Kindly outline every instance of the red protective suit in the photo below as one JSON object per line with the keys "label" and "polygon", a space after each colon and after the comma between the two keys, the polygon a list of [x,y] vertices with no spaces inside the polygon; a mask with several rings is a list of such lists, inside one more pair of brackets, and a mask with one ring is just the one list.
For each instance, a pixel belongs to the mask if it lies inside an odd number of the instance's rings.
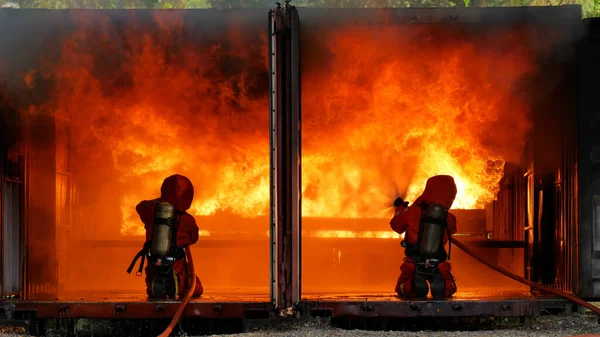
{"label": "red protective suit", "polygon": [[[176,242],[177,246],[181,248],[195,244],[198,240],[199,236],[199,229],[195,221],[194,217],[186,212],[191,205],[194,195],[194,189],[192,183],[187,177],[175,174],[165,179],[161,187],[161,195],[159,199],[141,201],[136,207],[137,214],[138,213],[146,231],[146,241],[152,240],[152,233],[154,210],[158,202],[167,202],[174,206],[176,212],[180,215],[179,222],[177,229]],[[192,281],[187,271],[187,262],[185,258],[181,258],[174,261],[173,268],[178,278],[178,290],[177,294],[182,297],[186,294]],[[155,266],[148,264],[145,269],[147,292],[150,297],[151,292],[151,285],[156,274]],[[203,287],[199,279],[196,275],[196,287],[193,296],[198,297],[202,295],[203,291]]]}
{"label": "red protective suit", "polygon": [[[405,233],[405,239],[409,245],[414,245],[417,243],[420,225],[421,213],[422,211],[419,205],[422,201],[431,204],[440,204],[448,210],[453,203],[456,196],[457,190],[454,180],[451,176],[444,175],[440,175],[429,178],[423,193],[409,208],[402,205],[396,208],[395,214],[390,223],[392,229],[399,234]],[[398,279],[395,291],[402,297],[415,297],[415,291],[414,276],[416,272],[416,267],[412,258],[406,257],[400,268],[401,274]],[[451,265],[445,261],[439,264],[437,268],[444,281],[444,297],[448,297],[452,295],[456,292],[456,286],[451,271]],[[456,233],[456,219],[453,214],[448,213],[447,223],[449,231],[451,235]],[[446,232],[444,235],[444,246],[448,241],[448,236]]]}

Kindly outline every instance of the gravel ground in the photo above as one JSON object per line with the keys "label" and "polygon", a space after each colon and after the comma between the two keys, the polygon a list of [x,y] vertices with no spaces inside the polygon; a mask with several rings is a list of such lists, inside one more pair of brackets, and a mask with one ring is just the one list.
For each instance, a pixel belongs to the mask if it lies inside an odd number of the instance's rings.
{"label": "gravel ground", "polygon": [[[247,333],[227,335],[214,335],[221,337],[228,336],[251,337],[284,336],[288,337],[311,336],[315,337],[330,336],[350,337],[357,336],[395,336],[426,337],[458,336],[462,337],[489,336],[513,336],[517,337],[526,336],[544,337],[573,336],[600,336],[600,325],[597,317],[590,315],[570,314],[572,315],[541,316],[531,320],[528,325],[510,329],[497,329],[490,331],[424,331],[416,332],[348,330],[333,328],[325,320],[313,320],[271,328],[267,328]],[[19,336],[24,337],[30,337],[16,331],[11,332],[7,329],[0,327],[0,336],[13,337]]]}
{"label": "gravel ground", "polygon": [[426,337],[458,336],[462,337],[521,336],[551,337],[566,336],[600,336],[600,325],[596,316],[589,315],[571,314],[572,315],[541,316],[531,320],[528,325],[511,329],[497,329],[490,331],[423,331],[417,332],[385,331],[344,330],[330,327],[326,322],[306,322],[287,326],[283,328],[275,328],[246,333],[220,336],[252,337],[281,336],[291,337],[302,336],[312,336],[316,337],[327,336],[354,337],[352,336],[389,336]]}

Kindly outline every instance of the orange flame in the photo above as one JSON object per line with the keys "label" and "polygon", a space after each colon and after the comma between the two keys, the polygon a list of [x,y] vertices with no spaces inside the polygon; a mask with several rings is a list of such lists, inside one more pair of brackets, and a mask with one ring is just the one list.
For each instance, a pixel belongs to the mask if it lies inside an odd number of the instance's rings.
{"label": "orange flame", "polygon": [[[529,125],[527,104],[513,96],[517,82],[532,70],[526,39],[517,32],[494,33],[495,44],[483,44],[469,40],[461,29],[445,28],[446,41],[432,39],[436,29],[412,26],[384,26],[375,31],[364,27],[350,27],[334,32],[313,32],[309,40],[323,44],[321,52],[303,54],[303,140],[302,213],[308,217],[389,217],[384,211],[398,195],[412,202],[421,192],[428,176],[448,173],[455,178],[459,192],[453,208],[479,208],[493,199],[505,160],[518,160]],[[134,210],[138,201],[157,197],[162,179],[176,172],[187,176],[193,181],[197,191],[190,213],[198,216],[227,211],[247,217],[268,215],[269,194],[268,101],[267,37],[264,27],[251,29],[239,22],[228,25],[222,36],[202,40],[182,39],[183,21],[172,13],[158,13],[159,29],[153,32],[134,24],[122,35],[104,20],[99,35],[97,25],[81,20],[81,29],[64,42],[59,60],[49,65],[58,89],[49,109],[72,122],[73,143],[81,145],[79,158],[95,176],[115,182],[111,197],[118,196],[122,215],[121,234],[143,235],[144,231]],[[399,237],[392,233],[372,233],[318,232],[320,237]],[[25,79],[29,86],[35,82],[28,73]],[[111,71],[101,69],[111,63]]]}

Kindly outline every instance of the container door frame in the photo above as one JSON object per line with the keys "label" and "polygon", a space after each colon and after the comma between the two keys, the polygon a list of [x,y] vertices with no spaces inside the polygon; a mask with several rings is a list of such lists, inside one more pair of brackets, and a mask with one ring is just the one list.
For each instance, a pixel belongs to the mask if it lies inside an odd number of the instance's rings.
{"label": "container door frame", "polygon": [[280,5],[269,12],[270,111],[270,234],[271,273],[270,294],[273,307],[283,316],[292,314],[301,297],[301,125],[299,39],[299,19],[297,10],[287,2],[284,8]]}

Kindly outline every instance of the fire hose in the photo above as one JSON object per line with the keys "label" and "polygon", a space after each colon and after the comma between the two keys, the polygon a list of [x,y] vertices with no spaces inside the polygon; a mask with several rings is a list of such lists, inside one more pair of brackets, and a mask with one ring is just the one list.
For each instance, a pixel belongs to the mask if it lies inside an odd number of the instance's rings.
{"label": "fire hose", "polygon": [[[493,265],[481,258],[468,247],[453,237],[450,238],[451,243],[455,245],[469,255],[490,268],[516,281],[545,292],[564,298],[576,304],[585,307],[600,317],[600,309],[570,294],[541,285],[525,279],[506,270],[498,266]],[[157,337],[168,337],[171,333],[182,315],[184,310],[192,296],[195,290],[196,286],[195,268],[194,267],[192,255],[189,247],[185,247],[185,252],[187,260],[187,273],[191,280],[191,285],[187,293],[182,302],[179,306],[173,318],[167,328]]]}
{"label": "fire hose", "polygon": [[192,296],[195,290],[196,286],[196,277],[195,272],[192,255],[189,246],[184,248],[187,260],[187,275],[191,280],[191,285],[181,304],[179,306],[173,318],[167,328],[157,337],[168,337],[171,333],[178,322],[184,310]]}
{"label": "fire hose", "polygon": [[566,299],[578,305],[585,307],[600,317],[600,308],[586,302],[581,299],[569,294],[530,281],[512,273],[498,266],[492,265],[481,258],[468,247],[453,237],[450,237],[450,242],[483,264],[514,280],[534,288]]}

